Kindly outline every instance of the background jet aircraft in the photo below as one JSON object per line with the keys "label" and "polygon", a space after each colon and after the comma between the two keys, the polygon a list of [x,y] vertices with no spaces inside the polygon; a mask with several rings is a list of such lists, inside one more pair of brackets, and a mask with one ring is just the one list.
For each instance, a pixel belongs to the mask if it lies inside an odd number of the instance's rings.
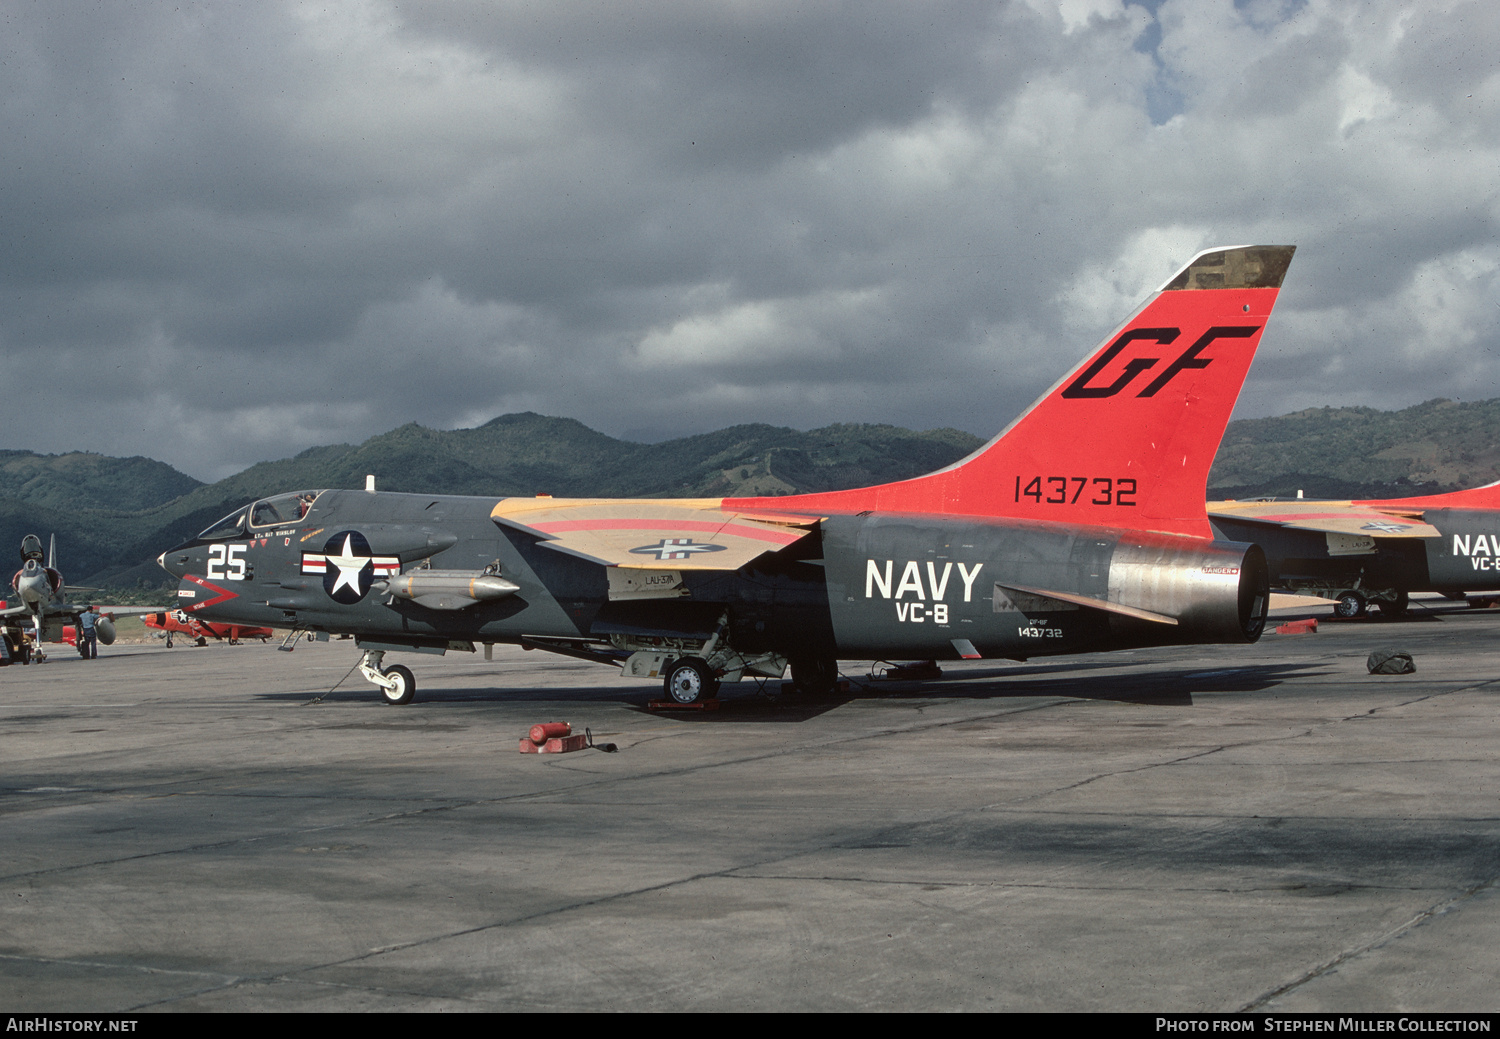
{"label": "background jet aircraft", "polygon": [[274,636],[275,632],[267,627],[226,624],[215,624],[191,616],[180,610],[156,611],[143,614],[141,618],[145,627],[165,633],[167,647],[172,647],[175,634],[183,634],[200,646],[206,645],[209,639],[226,640],[232,645],[237,644],[243,639],[258,639],[264,641]]}
{"label": "background jet aircraft", "polygon": [[1432,591],[1463,599],[1465,592],[1500,589],[1500,482],[1483,487],[1444,494],[1402,499],[1347,501],[1324,501],[1303,499],[1212,502],[1207,505],[1211,523],[1221,538],[1254,540],[1265,549],[1273,587],[1336,599],[1335,614],[1344,617],[1361,616],[1372,603],[1383,613],[1399,615],[1406,610],[1410,592]]}
{"label": "background jet aircraft", "polygon": [[285,494],[240,509],[158,560],[177,577],[185,613],[217,621],[353,634],[364,654],[360,670],[392,704],[410,701],[416,684],[409,668],[380,666],[387,651],[441,652],[503,641],[618,664],[625,676],[660,679],[671,698],[689,704],[746,675],[780,677],[789,665],[797,687],[829,689],[840,657],[1013,658],[1160,644],[1255,641],[1264,626],[1268,595],[1263,552],[1252,544],[1215,540],[1204,509],[1206,476],[1294,250],[1289,245],[1212,249],[1194,258],[1113,334],[989,444],[961,462],[924,477],[853,491],[770,498],[636,501],[491,498],[328,490]]}
{"label": "background jet aircraft", "polygon": [[[35,535],[25,535],[21,547],[22,568],[14,574],[11,585],[19,600],[19,605],[0,609],[0,621],[24,616],[31,620],[36,657],[46,659],[42,649],[43,642],[61,642],[64,638],[64,626],[77,624],[78,616],[90,608],[85,604],[66,603],[66,586],[61,574],[56,568],[56,537],[52,536],[47,563],[44,567],[40,538]],[[106,646],[112,644],[115,637],[114,625],[106,618],[101,618],[96,627],[98,641]]]}

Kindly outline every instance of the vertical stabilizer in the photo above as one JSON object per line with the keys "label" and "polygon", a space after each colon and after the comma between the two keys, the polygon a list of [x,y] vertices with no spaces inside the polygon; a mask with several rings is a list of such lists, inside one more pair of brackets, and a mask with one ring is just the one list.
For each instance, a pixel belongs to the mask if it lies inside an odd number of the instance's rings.
{"label": "vertical stabilizer", "polygon": [[1204,506],[1207,476],[1295,248],[1291,246],[1239,246],[1201,252],[1083,360],[989,444],[949,468],[911,480],[855,490],[774,498],[725,500],[725,507],[838,512],[879,511],[1028,519],[1150,530],[1211,537]]}

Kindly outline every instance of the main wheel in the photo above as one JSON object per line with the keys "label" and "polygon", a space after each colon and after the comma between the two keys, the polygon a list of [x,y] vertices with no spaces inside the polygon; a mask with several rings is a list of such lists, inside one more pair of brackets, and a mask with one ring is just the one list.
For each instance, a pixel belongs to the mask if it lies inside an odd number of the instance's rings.
{"label": "main wheel", "polygon": [[1335,615],[1341,618],[1352,618],[1363,615],[1366,611],[1366,603],[1362,595],[1357,592],[1349,591],[1339,596],[1334,609]]}
{"label": "main wheel", "polygon": [[1400,591],[1394,601],[1381,601],[1377,604],[1381,614],[1384,616],[1393,618],[1405,615],[1409,604],[1408,592]]}
{"label": "main wheel", "polygon": [[395,688],[379,688],[383,699],[389,705],[403,705],[411,702],[414,697],[416,685],[413,673],[404,665],[395,665],[381,672],[389,679],[395,680]]}
{"label": "main wheel", "polygon": [[809,657],[797,657],[790,661],[791,675],[794,688],[800,694],[818,696],[826,695],[835,691],[838,679],[837,661],[831,658]]}
{"label": "main wheel", "polygon": [[668,667],[664,676],[664,689],[667,696],[676,703],[687,705],[695,703],[703,699],[712,699],[717,693],[719,685],[705,662],[697,658],[684,658],[674,662]]}

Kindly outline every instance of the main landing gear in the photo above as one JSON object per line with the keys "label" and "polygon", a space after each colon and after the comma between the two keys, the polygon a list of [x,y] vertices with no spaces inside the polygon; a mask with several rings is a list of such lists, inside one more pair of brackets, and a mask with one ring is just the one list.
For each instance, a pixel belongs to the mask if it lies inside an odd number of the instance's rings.
{"label": "main landing gear", "polygon": [[1337,593],[1334,613],[1337,617],[1347,619],[1365,616],[1371,606],[1375,607],[1383,618],[1396,618],[1405,615],[1409,606],[1409,597],[1406,591],[1388,591],[1376,592],[1368,598],[1359,591],[1348,590]]}
{"label": "main landing gear", "polygon": [[793,657],[790,662],[791,677],[794,690],[798,694],[817,697],[832,694],[838,687],[838,668],[836,659],[812,656]]}
{"label": "main landing gear", "polygon": [[1364,615],[1367,610],[1367,602],[1360,593],[1353,591],[1347,591],[1338,596],[1334,611],[1337,617],[1348,619]]}
{"label": "main landing gear", "polygon": [[701,699],[711,699],[717,696],[720,684],[705,661],[694,656],[673,661],[665,670],[663,679],[666,696],[676,703],[685,705],[697,703]]}
{"label": "main landing gear", "polygon": [[379,689],[383,700],[389,705],[403,705],[413,701],[417,684],[412,672],[404,665],[395,665],[382,671],[380,667],[385,652],[377,650],[367,650],[358,666],[362,675]]}

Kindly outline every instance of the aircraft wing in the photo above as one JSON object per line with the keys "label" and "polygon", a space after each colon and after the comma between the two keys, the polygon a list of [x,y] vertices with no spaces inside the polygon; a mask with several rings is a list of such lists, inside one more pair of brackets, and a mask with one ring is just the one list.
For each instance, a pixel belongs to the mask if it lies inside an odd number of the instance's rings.
{"label": "aircraft wing", "polygon": [[[68,618],[70,622],[76,621],[78,616],[89,608],[86,604],[68,603],[49,603],[42,607],[42,616],[49,618],[61,617]],[[7,607],[0,610],[0,619],[18,616],[32,617],[31,608],[24,604]]]}
{"label": "aircraft wing", "polygon": [[1297,500],[1277,502],[1233,501],[1207,503],[1207,511],[1210,516],[1282,527],[1366,538],[1429,538],[1442,536],[1435,527],[1422,521],[1422,512],[1396,507],[1375,507],[1365,503],[1356,504],[1349,501],[1312,501]]}
{"label": "aircraft wing", "polygon": [[722,499],[586,499],[517,498],[500,500],[490,515],[496,523],[534,535],[548,548],[605,565],[626,569],[735,571],[767,552],[780,551],[808,536],[818,525],[820,517],[781,515],[761,509],[724,509]]}

